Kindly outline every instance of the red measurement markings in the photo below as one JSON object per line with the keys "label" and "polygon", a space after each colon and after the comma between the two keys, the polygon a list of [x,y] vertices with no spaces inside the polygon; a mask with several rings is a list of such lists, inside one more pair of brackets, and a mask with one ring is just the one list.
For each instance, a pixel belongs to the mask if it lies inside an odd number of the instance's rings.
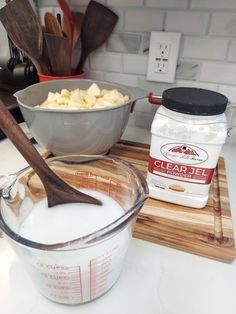
{"label": "red measurement markings", "polygon": [[94,259],[91,260],[89,264],[90,270],[90,299],[93,299],[106,291],[108,279],[111,272],[111,256],[109,253],[109,255],[98,257]]}
{"label": "red measurement markings", "polygon": [[81,302],[83,302],[83,295],[82,282],[82,278],[81,269],[79,265],[79,278],[80,286],[81,298]]}
{"label": "red measurement markings", "polygon": [[75,171],[75,175],[79,177],[77,178],[76,187],[78,188],[86,188],[95,189],[96,186],[97,176],[90,172]]}
{"label": "red measurement markings", "polygon": [[90,300],[94,299],[93,298],[92,291],[92,260],[90,260],[89,265],[90,272],[89,270],[90,277],[89,279],[90,281]]}
{"label": "red measurement markings", "polygon": [[94,174],[90,172],[76,171],[75,174],[78,178],[76,182],[76,187],[79,188],[85,188],[94,189],[110,196],[122,204],[124,191],[125,191],[126,195],[127,193],[131,194],[132,192],[131,191],[127,191],[127,186],[121,182],[121,183],[105,175],[94,175]]}

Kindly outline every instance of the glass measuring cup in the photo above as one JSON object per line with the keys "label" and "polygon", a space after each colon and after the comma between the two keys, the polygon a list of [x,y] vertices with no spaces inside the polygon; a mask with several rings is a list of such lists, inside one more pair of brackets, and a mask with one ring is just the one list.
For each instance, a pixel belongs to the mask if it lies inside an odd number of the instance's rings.
{"label": "glass measuring cup", "polygon": [[[146,181],[140,172],[131,165],[117,158],[111,158],[104,156],[63,156],[49,159],[48,163],[52,169],[68,183],[77,188],[95,190],[107,195],[116,201],[123,208],[123,214],[112,222],[96,231],[64,242],[45,244],[32,241],[20,236],[19,231],[22,224],[32,211],[35,205],[46,197],[41,182],[32,169],[28,168],[9,181],[9,185],[2,188],[1,193],[0,226],[23,263],[41,293],[46,297],[56,302],[68,304],[77,304],[87,302],[97,298],[109,290],[118,279],[123,265],[123,261],[129,245],[136,216],[148,196],[148,190]],[[61,231],[63,234],[68,226],[64,226]],[[51,208],[47,210],[57,211],[57,208]],[[44,227],[42,223],[42,233]]]}

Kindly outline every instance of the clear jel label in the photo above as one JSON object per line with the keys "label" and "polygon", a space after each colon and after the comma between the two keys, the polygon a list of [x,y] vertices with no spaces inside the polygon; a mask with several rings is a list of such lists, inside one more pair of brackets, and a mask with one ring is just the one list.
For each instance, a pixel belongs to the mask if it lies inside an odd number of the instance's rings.
{"label": "clear jel label", "polygon": [[165,160],[156,159],[150,156],[149,161],[149,167],[148,169],[150,173],[166,178],[171,178],[180,181],[201,184],[210,184],[214,170],[214,168],[206,168],[183,165],[175,163],[164,161]]}
{"label": "clear jel label", "polygon": [[[214,161],[209,161],[209,155],[205,148],[190,144],[178,142],[166,143],[163,141],[161,146],[156,149],[152,149],[150,153],[148,171],[148,184],[156,188],[167,190],[174,192],[178,192],[182,194],[195,195],[205,195],[209,188],[215,168]],[[159,145],[160,143],[160,137],[159,139]]]}

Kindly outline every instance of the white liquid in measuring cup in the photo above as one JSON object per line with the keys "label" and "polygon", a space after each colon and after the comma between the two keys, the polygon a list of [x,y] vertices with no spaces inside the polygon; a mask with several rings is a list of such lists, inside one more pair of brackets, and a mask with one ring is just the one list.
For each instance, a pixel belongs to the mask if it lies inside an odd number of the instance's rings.
{"label": "white liquid in measuring cup", "polygon": [[[122,268],[123,260],[127,250],[131,236],[131,226],[130,224],[122,230],[111,237],[102,241],[98,241],[89,246],[65,251],[45,251],[28,248],[29,253],[21,257],[30,265],[29,270],[40,290],[43,295],[57,302],[71,304],[81,303],[90,301],[98,297],[111,288],[118,278]],[[104,205],[100,206],[88,204],[68,204],[56,206],[52,208],[47,208],[47,203],[45,199],[35,205],[28,217],[24,220],[20,228],[19,233],[23,237],[33,241],[45,244],[51,244],[69,241],[94,232],[106,226],[114,221],[124,214],[122,207],[113,199],[99,192],[95,191],[85,190],[86,193],[101,200]]]}
{"label": "white liquid in measuring cup", "polygon": [[19,232],[21,236],[32,241],[45,244],[52,244],[69,241],[92,233],[106,226],[114,221],[124,214],[124,211],[120,205],[113,199],[101,193],[94,191],[86,190],[86,193],[102,201],[102,206],[97,206],[92,204],[78,203],[67,204],[54,206],[53,208],[48,208],[46,198],[36,204],[31,212],[21,225]]}

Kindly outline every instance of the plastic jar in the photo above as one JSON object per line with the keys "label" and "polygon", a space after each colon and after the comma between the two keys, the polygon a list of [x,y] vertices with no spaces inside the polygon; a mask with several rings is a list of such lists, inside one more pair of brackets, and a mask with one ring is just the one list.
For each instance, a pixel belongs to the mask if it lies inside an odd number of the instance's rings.
{"label": "plastic jar", "polygon": [[223,95],[213,91],[195,88],[184,88],[172,88],[164,91],[162,98],[162,105],[158,108],[153,121],[151,129],[152,134],[150,152],[147,180],[149,188],[150,197],[169,202],[197,208],[202,208],[207,204],[210,185],[214,170],[218,161],[221,149],[226,140],[227,134],[227,128],[226,117],[224,113],[229,100]]}

